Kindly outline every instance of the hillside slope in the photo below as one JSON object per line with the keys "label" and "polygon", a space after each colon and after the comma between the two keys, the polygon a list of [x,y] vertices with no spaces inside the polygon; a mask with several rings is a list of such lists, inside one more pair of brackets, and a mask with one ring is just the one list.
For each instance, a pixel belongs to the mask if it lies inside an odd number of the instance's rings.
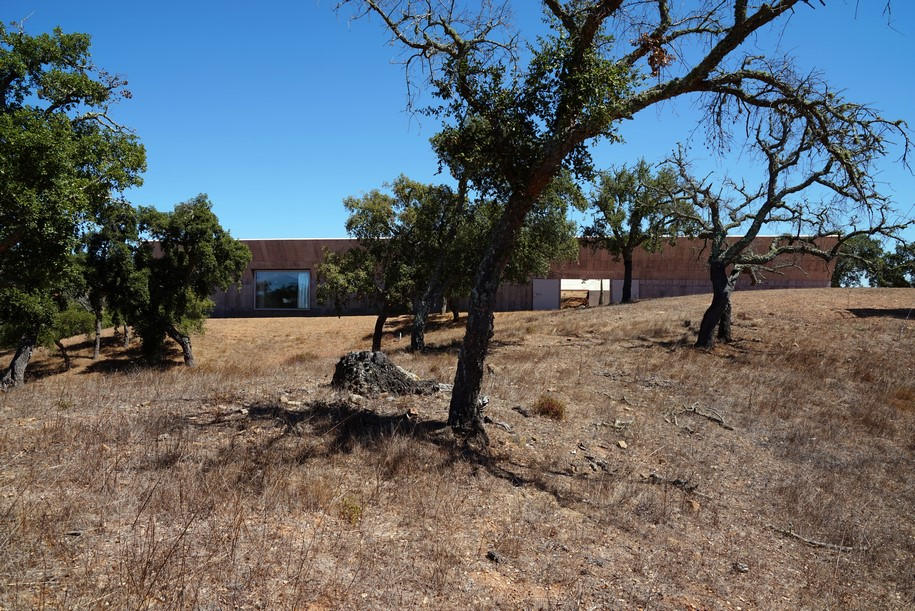
{"label": "hillside slope", "polygon": [[[491,446],[486,454],[460,448],[443,425],[449,396],[362,398],[332,391],[328,385],[337,358],[349,349],[368,349],[371,318],[209,320],[206,335],[195,342],[200,368],[139,368],[112,339],[105,347],[106,359],[92,364],[87,341],[75,337],[76,368],[61,374],[55,353],[38,354],[33,382],[0,398],[0,607],[147,606],[525,608],[907,608],[915,599],[915,290],[823,290],[737,292],[734,297],[735,343],[700,352],[690,347],[708,296],[656,300],[606,308],[499,314],[485,386]],[[423,377],[450,383],[462,329],[443,317],[427,338],[433,349],[421,356],[408,353],[408,319],[392,321],[383,347],[395,362]],[[565,411],[562,421],[535,414],[540,398]]]}

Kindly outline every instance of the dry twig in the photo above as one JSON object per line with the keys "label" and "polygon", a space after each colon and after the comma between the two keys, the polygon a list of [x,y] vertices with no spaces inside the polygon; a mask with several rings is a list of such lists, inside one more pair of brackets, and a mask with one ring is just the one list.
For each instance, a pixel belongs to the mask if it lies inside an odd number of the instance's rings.
{"label": "dry twig", "polygon": [[858,548],[813,540],[805,537],[793,531],[791,526],[787,529],[782,529],[770,524],[771,528],[776,532],[798,540],[810,546],[823,548],[841,552],[866,551],[867,548]]}

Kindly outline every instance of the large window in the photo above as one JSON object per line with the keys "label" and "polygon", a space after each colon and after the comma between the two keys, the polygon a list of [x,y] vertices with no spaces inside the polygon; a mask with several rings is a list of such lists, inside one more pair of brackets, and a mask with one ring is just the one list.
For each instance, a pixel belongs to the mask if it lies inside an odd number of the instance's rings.
{"label": "large window", "polygon": [[263,271],[255,271],[255,283],[256,287],[255,304],[256,309],[309,309],[309,296],[310,274],[308,270],[265,270]]}

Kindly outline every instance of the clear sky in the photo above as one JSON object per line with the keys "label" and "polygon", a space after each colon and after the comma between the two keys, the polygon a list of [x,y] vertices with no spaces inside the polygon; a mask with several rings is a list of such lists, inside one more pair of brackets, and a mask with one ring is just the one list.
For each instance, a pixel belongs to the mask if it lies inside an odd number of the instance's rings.
{"label": "clear sky", "polygon": [[[92,34],[92,56],[99,67],[126,77],[134,97],[117,105],[113,114],[136,132],[147,148],[148,166],[144,185],[128,194],[133,203],[168,208],[201,192],[208,193],[224,226],[239,238],[342,237],[345,214],[341,199],[378,187],[402,173],[421,181],[444,181],[427,141],[437,130],[436,120],[406,113],[403,71],[378,21],[352,21],[334,12],[334,0],[258,2],[225,1],[149,2],[46,0],[2,0],[0,16],[5,22],[26,20],[26,30],[32,34],[60,28]],[[893,0],[890,25],[882,11],[885,0],[828,0],[828,7],[801,5],[788,23],[762,33],[751,43],[768,52],[776,46],[794,56],[802,69],[820,68],[834,88],[842,89],[850,100],[872,104],[889,117],[915,121],[915,1]],[[632,161],[641,156],[658,161],[691,135],[701,151],[703,136],[695,131],[698,114],[694,99],[684,98],[642,113],[624,126],[625,143],[595,148],[595,160],[600,168]],[[902,214],[915,215],[915,178],[890,160],[882,168],[881,178]],[[515,15],[523,33],[539,24],[540,4],[532,0],[516,0]]]}

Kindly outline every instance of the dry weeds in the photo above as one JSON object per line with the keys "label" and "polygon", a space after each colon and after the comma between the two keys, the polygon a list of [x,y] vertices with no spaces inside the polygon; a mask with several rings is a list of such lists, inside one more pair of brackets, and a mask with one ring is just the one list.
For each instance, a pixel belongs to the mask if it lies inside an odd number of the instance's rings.
{"label": "dry weeds", "polygon": [[[285,608],[394,607],[621,608],[905,608],[915,605],[915,363],[915,290],[814,290],[749,292],[735,294],[735,342],[706,352],[689,347],[707,297],[667,299],[587,310],[499,315],[484,391],[490,398],[492,447],[487,456],[457,448],[444,426],[448,395],[352,401],[328,388],[335,361],[345,350],[368,348],[371,318],[214,320],[196,344],[200,368],[142,369],[112,341],[104,348],[107,360],[91,363],[84,338],[72,339],[77,367],[63,374],[56,354],[39,353],[32,383],[0,397],[0,607],[204,607]],[[427,355],[410,354],[406,319],[392,321],[384,347],[396,362],[422,376],[451,382],[461,328],[437,318]],[[527,417],[512,408],[532,405],[543,394],[565,404],[565,420]]]}

